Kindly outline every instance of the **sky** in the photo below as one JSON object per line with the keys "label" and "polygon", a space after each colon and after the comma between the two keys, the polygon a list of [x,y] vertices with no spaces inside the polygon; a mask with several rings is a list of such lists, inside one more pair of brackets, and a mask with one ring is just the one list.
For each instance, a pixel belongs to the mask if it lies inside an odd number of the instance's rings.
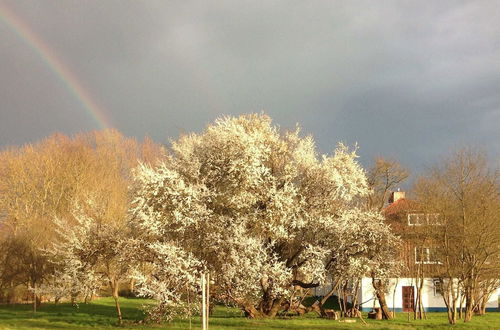
{"label": "sky", "polygon": [[0,147],[34,142],[55,132],[70,134],[108,127],[115,127],[126,135],[141,138],[146,135],[163,144],[185,132],[200,131],[217,117],[264,111],[283,129],[294,128],[298,122],[305,133],[313,135],[321,153],[330,153],[339,141],[358,146],[361,163],[368,164],[376,156],[396,159],[414,171],[419,171],[463,145],[481,148],[497,163],[500,156],[500,1],[236,1],[32,0],[0,1]]}

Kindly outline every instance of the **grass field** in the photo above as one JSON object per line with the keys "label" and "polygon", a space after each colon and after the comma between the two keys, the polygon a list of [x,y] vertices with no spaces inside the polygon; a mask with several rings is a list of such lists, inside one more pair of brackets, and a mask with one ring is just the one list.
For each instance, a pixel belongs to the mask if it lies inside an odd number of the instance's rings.
{"label": "grass field", "polygon": [[[256,320],[251,320],[244,318],[238,309],[217,306],[210,320],[210,329],[278,329],[282,328],[293,329],[358,329],[362,328],[379,329],[494,329],[500,329],[500,313],[490,313],[486,315],[474,317],[471,323],[465,324],[461,322],[452,327],[448,325],[445,313],[428,313],[428,320],[414,321],[408,321],[406,314],[400,313],[395,320],[385,321],[366,320],[368,325],[363,325],[359,319],[353,324],[342,323],[338,321],[321,319],[312,313],[302,317],[293,317],[288,319]],[[107,297],[93,301],[89,304],[80,304],[78,309],[68,304],[43,304],[35,315],[31,310],[31,306],[25,305],[0,305],[0,329],[32,329],[117,328],[113,301]],[[140,307],[150,301],[142,299],[122,299],[122,309],[124,317],[124,324],[122,328],[131,329],[158,328],[173,329],[190,329],[190,320],[177,320],[169,324],[144,326],[135,323],[144,317]],[[200,329],[200,322],[198,317],[193,317],[191,324],[193,329]]]}

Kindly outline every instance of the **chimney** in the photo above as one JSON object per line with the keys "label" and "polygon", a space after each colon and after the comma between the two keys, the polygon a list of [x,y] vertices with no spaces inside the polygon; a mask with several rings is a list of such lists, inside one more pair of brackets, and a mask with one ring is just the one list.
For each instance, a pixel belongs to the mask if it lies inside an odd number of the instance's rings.
{"label": "chimney", "polygon": [[389,203],[391,204],[398,201],[398,200],[406,198],[405,197],[405,193],[404,191],[400,191],[399,187],[398,190],[399,191],[392,192],[389,199]]}

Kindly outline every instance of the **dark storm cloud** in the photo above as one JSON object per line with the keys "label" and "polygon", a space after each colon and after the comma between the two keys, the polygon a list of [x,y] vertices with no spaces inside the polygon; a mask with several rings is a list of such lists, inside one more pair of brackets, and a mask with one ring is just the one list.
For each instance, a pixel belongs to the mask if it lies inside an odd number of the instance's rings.
{"label": "dark storm cloud", "polygon": [[[323,152],[329,152],[339,140],[359,144],[363,162],[375,155],[393,156],[414,169],[463,143],[482,146],[497,160],[500,153],[500,1],[459,2],[441,1],[364,1],[302,1],[227,1],[201,2],[126,1],[8,1],[4,4],[25,21],[64,60],[107,111],[113,123],[126,134],[140,136],[147,134],[160,141],[177,136],[180,132],[198,130],[221,114],[236,114],[265,110],[285,129],[301,122],[305,132],[313,134]],[[37,139],[57,130],[68,133],[95,128],[95,123],[37,56],[4,25],[0,23],[1,52],[0,65],[0,144],[19,143]]]}

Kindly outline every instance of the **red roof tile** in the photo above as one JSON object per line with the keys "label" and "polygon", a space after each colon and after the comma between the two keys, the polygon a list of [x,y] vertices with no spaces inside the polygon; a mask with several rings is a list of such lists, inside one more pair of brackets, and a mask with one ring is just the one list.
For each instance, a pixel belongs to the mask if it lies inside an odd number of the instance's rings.
{"label": "red roof tile", "polygon": [[418,204],[415,201],[404,198],[402,198],[393,203],[389,204],[386,208],[382,210],[382,212],[386,217],[391,216],[393,216],[410,210],[414,210],[418,208]]}

